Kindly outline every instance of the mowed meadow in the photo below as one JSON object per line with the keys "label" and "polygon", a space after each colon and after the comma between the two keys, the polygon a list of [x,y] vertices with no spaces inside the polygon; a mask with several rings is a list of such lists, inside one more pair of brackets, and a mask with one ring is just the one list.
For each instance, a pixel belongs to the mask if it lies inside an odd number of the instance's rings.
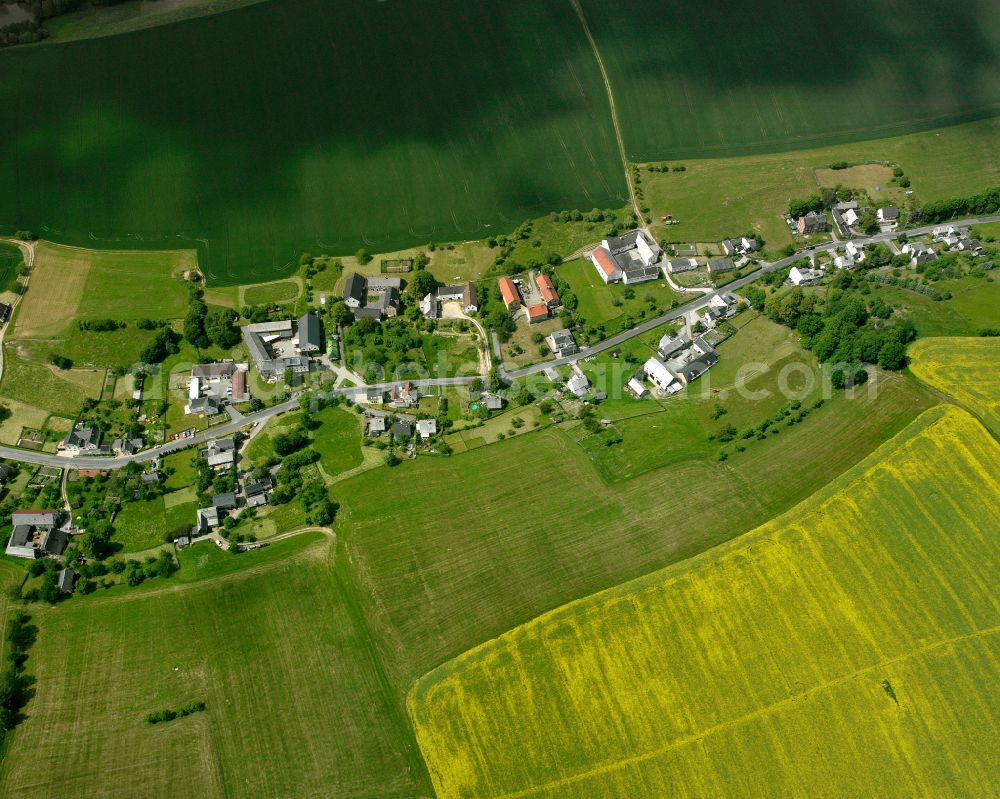
{"label": "mowed meadow", "polygon": [[[405,716],[383,679],[349,589],[339,575],[332,542],[317,532],[278,542],[264,550],[233,557],[207,542],[181,553],[182,569],[171,581],[156,580],[138,590],[79,596],[56,609],[28,608],[40,633],[28,656],[27,672],[38,680],[24,720],[8,740],[0,768],[0,796],[120,798],[186,796],[217,797],[411,797],[431,794],[426,774]],[[143,721],[148,713],[205,701],[206,711],[154,726]]]}
{"label": "mowed meadow", "polygon": [[360,247],[384,252],[431,241],[456,241],[507,231],[523,220],[557,208],[619,207],[627,196],[604,87],[570,4],[515,1],[409,3],[405,2],[281,0],[119,36],[0,52],[0,134],[7,146],[0,167],[0,216],[4,226],[29,227],[49,239],[93,246],[174,248],[198,246],[200,264],[213,284],[257,283],[296,269],[301,250],[351,255]]}
{"label": "mowed meadow", "polygon": [[1000,605],[997,594],[1000,517],[1000,446],[971,415],[950,405],[933,408],[853,469],[791,511],[720,548],[542,616],[432,671],[417,683],[408,700],[417,736],[440,799],[456,797],[593,797],[673,795],[698,796],[982,796],[995,794],[1000,763],[994,741],[1000,710],[996,691]]}
{"label": "mowed meadow", "polygon": [[[345,255],[360,247],[383,252],[434,242],[480,239],[552,210],[621,207],[628,197],[602,74],[571,0],[459,2],[271,0],[212,15],[114,36],[0,52],[0,134],[7,147],[0,165],[0,233],[26,227],[59,242],[107,247],[198,248],[200,265],[215,285],[271,280],[293,270],[301,250]],[[610,76],[628,159],[637,161],[718,156],[793,149],[921,130],[1000,112],[1000,17],[986,0],[949,7],[921,0],[900,8],[888,0],[795,8],[783,3],[625,1],[615,4],[585,0],[581,7]]]}

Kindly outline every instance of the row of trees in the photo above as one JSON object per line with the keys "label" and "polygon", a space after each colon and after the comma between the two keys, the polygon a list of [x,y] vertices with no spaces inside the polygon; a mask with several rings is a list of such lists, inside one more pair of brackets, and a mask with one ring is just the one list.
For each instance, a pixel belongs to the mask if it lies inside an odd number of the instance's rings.
{"label": "row of trees", "polygon": [[927,203],[915,213],[915,217],[921,224],[933,224],[946,221],[960,216],[985,216],[1000,213],[1000,187],[995,187],[979,194],[963,197],[956,197]]}
{"label": "row of trees", "polygon": [[5,661],[3,674],[0,678],[0,738],[12,730],[23,718],[22,710],[33,693],[32,686],[35,680],[24,672],[28,651],[37,638],[37,627],[31,623],[31,616],[20,611],[13,614],[8,624],[6,632],[6,643],[8,651]]}

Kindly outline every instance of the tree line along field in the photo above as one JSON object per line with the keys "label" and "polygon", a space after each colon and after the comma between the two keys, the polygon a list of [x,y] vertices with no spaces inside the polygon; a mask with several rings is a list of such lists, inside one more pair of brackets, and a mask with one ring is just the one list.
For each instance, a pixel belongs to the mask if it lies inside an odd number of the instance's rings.
{"label": "tree line along field", "polygon": [[[137,590],[78,597],[56,609],[30,608],[40,634],[29,654],[27,672],[37,678],[36,692],[0,763],[0,793],[6,796],[43,797],[74,795],[80,797],[199,796],[409,797],[431,793],[413,736],[393,694],[387,692],[353,599],[334,562],[334,543],[317,532],[278,542],[268,548],[236,557],[206,544],[181,553],[180,583],[155,580]],[[204,701],[205,712],[152,727],[143,720],[148,713]]]}
{"label": "tree line along field", "polygon": [[959,9],[926,0],[907,3],[904,10],[888,0],[859,4],[829,4],[795,8],[777,0],[748,4],[733,0],[711,3],[628,0],[614,4],[595,0],[581,2],[610,78],[629,160],[646,161],[667,158],[701,158],[795,149],[905,133],[995,115],[1000,109],[1000,73],[996,68],[1000,45],[1000,21],[989,1],[972,2]]}
{"label": "tree line along field", "polygon": [[1000,437],[1000,338],[972,338],[938,337],[917,340],[909,347],[910,369],[915,376],[934,388],[952,397],[982,419],[988,428]]}
{"label": "tree line along field", "polygon": [[949,405],[928,411],[863,462],[790,512],[716,550],[551,612],[437,668],[418,682],[409,697],[410,710],[438,797],[656,796],[668,784],[674,793],[694,796],[788,796],[987,795],[995,792],[998,763],[993,734],[1000,716],[994,685],[1000,612],[995,589],[999,576],[996,532],[1000,527],[1000,446],[970,414]]}
{"label": "tree line along field", "polygon": [[[524,219],[559,208],[621,206],[627,196],[603,84],[569,3],[487,2],[472,4],[451,0],[415,7],[406,3],[321,3],[314,0],[290,0],[253,5],[229,12],[105,39],[0,52],[0,94],[7,110],[0,118],[0,135],[11,144],[0,171],[0,217],[54,240],[112,247],[198,247],[201,266],[213,284],[236,284],[272,279],[296,268],[299,252],[389,251],[430,241],[463,240],[513,228]],[[30,116],[13,110],[31,106]]]}

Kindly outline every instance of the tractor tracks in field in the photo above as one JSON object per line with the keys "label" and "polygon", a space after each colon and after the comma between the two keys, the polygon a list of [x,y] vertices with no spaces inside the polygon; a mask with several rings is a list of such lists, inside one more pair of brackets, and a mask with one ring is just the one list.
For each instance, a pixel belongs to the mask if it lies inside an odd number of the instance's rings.
{"label": "tractor tracks in field", "polygon": [[597,43],[591,32],[584,12],[579,0],[569,0],[580,22],[586,37],[590,45],[602,77],[610,108],[612,124],[624,172],[631,203],[639,225],[643,226],[644,217],[636,194],[617,111],[615,99],[610,80]]}

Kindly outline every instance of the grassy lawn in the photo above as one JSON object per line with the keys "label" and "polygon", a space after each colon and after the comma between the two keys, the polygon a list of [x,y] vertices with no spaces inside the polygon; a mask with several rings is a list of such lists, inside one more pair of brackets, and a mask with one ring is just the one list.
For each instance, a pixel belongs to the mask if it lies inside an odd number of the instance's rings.
{"label": "grassy lawn", "polygon": [[10,418],[0,423],[0,443],[11,445],[16,444],[23,428],[41,429],[49,415],[50,411],[4,397],[0,401],[5,406],[12,411]]}
{"label": "grassy lawn", "polygon": [[[656,237],[677,240],[715,241],[753,229],[763,236],[771,253],[793,240],[781,215],[787,211],[789,200],[808,196],[822,186],[843,185],[874,189],[871,173],[852,170],[833,171],[822,168],[835,161],[862,162],[876,160],[892,161],[900,165],[911,179],[916,198],[926,201],[981,191],[1000,182],[1000,160],[996,156],[1000,133],[1000,121],[994,119],[927,132],[816,149],[740,157],[685,161],[685,172],[655,173],[641,171],[644,194],[651,211]],[[899,199],[886,180],[879,193],[871,192],[873,198]],[[681,223],[668,228],[658,220],[667,212]]]}
{"label": "grassy lawn", "polygon": [[301,292],[301,286],[297,281],[289,280],[284,280],[264,284],[248,286],[240,289],[241,305],[264,305],[292,303],[297,300]]}
{"label": "grassy lawn", "polygon": [[[683,795],[888,795],[934,792],[943,783],[960,794],[975,794],[993,779],[995,707],[963,686],[996,681],[996,530],[1000,524],[1000,447],[972,417],[952,407],[930,410],[884,447],[786,514],[711,552],[561,608],[439,667],[416,683],[408,704],[438,796],[500,797],[514,795],[651,796],[668,783]],[[781,756],[760,758],[762,740],[776,747]]]}
{"label": "grassy lawn", "polygon": [[174,491],[192,485],[197,475],[195,464],[198,458],[198,451],[194,447],[164,457],[160,463],[164,471],[174,470],[172,474],[167,474],[165,484],[168,491]]}
{"label": "grassy lawn", "polygon": [[327,475],[331,477],[356,466],[362,462],[360,417],[356,413],[332,405],[313,415],[314,419],[321,422],[321,426],[313,432],[313,446],[321,455],[320,463]]}
{"label": "grassy lawn", "polygon": [[264,428],[251,439],[244,450],[244,457],[247,462],[255,466],[261,465],[274,456],[272,438],[282,432],[282,430],[297,426],[302,418],[302,412],[294,411],[270,419]]}
{"label": "grassy lawn", "polygon": [[[548,261],[550,253],[565,258],[581,248],[599,243],[614,225],[623,230],[630,229],[634,224],[631,207],[627,206],[611,209],[601,209],[605,218],[596,222],[568,219],[555,213],[530,220],[530,231],[526,237],[514,239],[512,251],[504,268],[508,273],[539,266]],[[586,214],[592,210],[592,206],[576,209]]]}
{"label": "grassy lawn", "polygon": [[166,533],[185,527],[190,527],[194,524],[196,511],[198,506],[193,488],[187,488],[177,492],[145,501],[131,502],[125,503],[115,518],[113,541],[121,544],[125,552],[138,551],[154,547],[164,542]]}
{"label": "grassy lawn", "polygon": [[76,416],[85,398],[100,398],[104,380],[105,370],[76,369],[65,371],[51,369],[42,365],[25,361],[17,357],[15,347],[5,343],[3,380],[0,384],[0,395],[30,405],[53,412]]}
{"label": "grassy lawn", "polygon": [[898,317],[912,320],[921,336],[976,336],[982,328],[1000,325],[1000,284],[975,277],[966,277],[956,280],[942,281],[935,287],[942,291],[952,291],[952,299],[937,301],[917,292],[894,286],[882,286],[877,289],[886,302],[898,308]]}
{"label": "grassy lawn", "polygon": [[670,308],[675,296],[665,281],[659,280],[632,286],[626,286],[620,283],[606,285],[598,275],[590,259],[576,259],[558,267],[558,275],[569,284],[578,301],[575,316],[586,325],[603,325],[607,331],[614,331],[630,326],[648,315],[662,314]]}
{"label": "grassy lawn", "polygon": [[[306,536],[236,557],[206,543],[181,553],[182,570],[169,581],[155,580],[137,590],[122,588],[74,599],[57,610],[32,610],[41,631],[31,652],[29,672],[37,679],[35,696],[0,765],[0,791],[5,795],[103,797],[167,796],[181,786],[205,796],[271,796],[405,797],[431,794],[422,764],[396,695],[388,691],[353,594],[334,563],[330,542],[317,536]],[[154,727],[143,722],[146,713],[204,700],[207,711]],[[84,667],[66,669],[66,653],[71,649]],[[103,764],[99,782],[90,777],[94,760]],[[77,744],[68,749],[61,744],[70,736]]]}

